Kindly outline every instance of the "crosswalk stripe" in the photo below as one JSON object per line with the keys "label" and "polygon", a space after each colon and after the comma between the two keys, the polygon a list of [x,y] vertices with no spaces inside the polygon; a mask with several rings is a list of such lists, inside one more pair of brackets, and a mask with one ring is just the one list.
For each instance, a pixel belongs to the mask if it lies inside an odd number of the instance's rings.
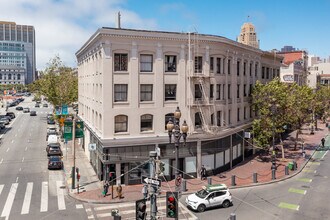
{"label": "crosswalk stripe", "polygon": [[0,196],[2,192],[2,191],[4,187],[4,185],[0,185]]}
{"label": "crosswalk stripe", "polygon": [[48,209],[48,182],[42,182],[41,200],[41,203],[40,212],[46,212]]}
{"label": "crosswalk stripe", "polygon": [[64,197],[64,193],[63,190],[65,189],[61,189],[62,184],[63,186],[62,181],[56,181],[57,191],[58,205],[58,209],[61,210],[65,210],[66,208]]}
{"label": "crosswalk stripe", "polygon": [[18,183],[13,183],[12,185],[6,201],[4,208],[2,212],[1,217],[5,217],[9,218],[9,215],[13,204],[17,189],[18,185]]}
{"label": "crosswalk stripe", "polygon": [[24,199],[22,209],[21,214],[28,214],[29,212],[30,205],[32,193],[33,188],[33,184],[34,183],[30,182],[28,183],[27,184],[27,185]]}

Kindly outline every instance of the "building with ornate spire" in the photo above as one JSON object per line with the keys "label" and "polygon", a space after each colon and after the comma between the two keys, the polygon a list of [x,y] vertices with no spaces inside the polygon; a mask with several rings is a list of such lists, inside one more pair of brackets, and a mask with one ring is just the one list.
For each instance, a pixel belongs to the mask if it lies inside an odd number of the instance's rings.
{"label": "building with ornate spire", "polygon": [[248,22],[246,23],[244,23],[241,28],[241,32],[239,36],[238,37],[237,41],[240,43],[251,46],[257,48],[259,48],[259,42],[257,38],[257,36],[254,25],[252,23]]}

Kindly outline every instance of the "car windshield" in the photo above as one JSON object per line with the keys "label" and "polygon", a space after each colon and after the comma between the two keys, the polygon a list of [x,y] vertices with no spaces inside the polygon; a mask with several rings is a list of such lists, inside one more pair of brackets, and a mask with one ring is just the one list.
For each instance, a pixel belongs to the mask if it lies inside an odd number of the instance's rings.
{"label": "car windshield", "polygon": [[51,157],[50,160],[53,161],[60,161],[60,158],[58,157]]}
{"label": "car windshield", "polygon": [[204,198],[210,193],[203,189],[195,193],[197,197],[198,196],[200,198]]}

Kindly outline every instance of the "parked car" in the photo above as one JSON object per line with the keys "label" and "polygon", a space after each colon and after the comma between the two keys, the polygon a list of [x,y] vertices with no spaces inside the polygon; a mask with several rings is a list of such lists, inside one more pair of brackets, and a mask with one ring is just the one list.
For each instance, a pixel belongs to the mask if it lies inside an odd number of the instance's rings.
{"label": "parked car", "polygon": [[49,134],[51,135],[48,135],[47,142],[48,146],[50,143],[57,143],[58,142],[58,138],[57,135],[53,134]]}
{"label": "parked car", "polygon": [[13,112],[8,112],[7,111],[6,116],[8,116],[12,119],[15,118],[15,113]]}
{"label": "parked car", "polygon": [[9,120],[8,119],[3,117],[4,118],[0,118],[0,123],[4,123],[2,124],[7,125],[9,124]]}
{"label": "parked car", "polygon": [[41,104],[37,103],[35,105],[36,109],[38,107],[40,107],[40,105]]}
{"label": "parked car", "polygon": [[61,169],[63,168],[63,164],[62,159],[60,156],[50,156],[48,160],[48,169]]}
{"label": "parked car", "polygon": [[23,108],[23,113],[27,113],[30,112],[30,108],[26,107],[27,108]]}
{"label": "parked car", "polygon": [[21,111],[23,110],[23,107],[22,106],[18,106],[17,105],[16,110]]}
{"label": "parked car", "polygon": [[52,118],[48,118],[47,120],[47,124],[55,124],[55,120]]}
{"label": "parked car", "polygon": [[47,154],[49,152],[50,148],[55,147],[59,147],[60,149],[60,143],[58,142],[54,143],[51,143],[47,145],[46,150]]}
{"label": "parked car", "polygon": [[37,115],[36,111],[30,111],[30,116],[37,116]]}
{"label": "parked car", "polygon": [[60,147],[58,146],[52,145],[48,145],[50,146],[48,150],[47,154],[48,158],[50,156],[61,156],[63,155]]}
{"label": "parked car", "polygon": [[57,131],[52,129],[50,130],[48,130],[47,133],[46,137],[46,141],[48,141],[49,136],[52,135],[57,135]]}
{"label": "parked car", "polygon": [[48,107],[48,105],[49,104],[45,103],[44,102],[43,107]]}
{"label": "parked car", "polygon": [[226,208],[232,205],[232,198],[231,194],[229,190],[225,184],[214,184],[216,185],[211,185],[203,186],[201,190],[193,194],[189,195],[186,199],[186,205],[190,208],[199,212],[203,212],[208,208],[219,206]]}

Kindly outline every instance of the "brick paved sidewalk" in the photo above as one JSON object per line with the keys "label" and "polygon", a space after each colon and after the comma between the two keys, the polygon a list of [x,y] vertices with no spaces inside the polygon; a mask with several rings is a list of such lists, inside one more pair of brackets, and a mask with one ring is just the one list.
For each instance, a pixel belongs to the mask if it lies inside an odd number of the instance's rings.
{"label": "brick paved sidewalk", "polygon": [[[323,123],[318,123],[318,129],[314,135],[310,135],[310,131],[305,126],[302,130],[303,134],[299,135],[299,139],[304,141],[305,150],[306,154],[304,159],[300,142],[295,151],[294,146],[295,132],[290,133],[284,142],[285,150],[285,159],[281,160],[281,148],[277,155],[277,162],[276,180],[272,180],[271,167],[271,160],[269,156],[255,155],[249,158],[237,165],[232,169],[215,176],[210,176],[212,184],[221,183],[225,183],[230,188],[246,187],[264,184],[268,184],[289,178],[299,173],[311,157],[317,147],[319,146],[321,138],[326,136],[328,134],[328,130]],[[75,190],[69,193],[71,197],[81,201],[96,203],[113,203],[134,201],[143,197],[141,192],[143,184],[135,185],[123,186],[123,199],[116,198],[116,186],[114,186],[114,199],[112,199],[112,195],[107,195],[105,198],[102,194],[102,182],[99,182],[91,184],[86,191],[78,194]],[[187,191],[182,194],[189,194],[195,192],[201,188],[202,186],[207,184],[207,180],[196,179],[187,179]],[[173,180],[168,182],[162,182],[162,184],[160,196],[165,196],[166,191],[175,190],[174,182]],[[292,161],[296,161],[298,169],[294,171],[289,170],[289,175],[285,175],[285,166]],[[77,158],[77,164],[87,163],[90,165],[86,159],[87,158]],[[253,183],[253,173],[258,173],[258,183]],[[234,174],[236,177],[236,186],[232,186],[231,179]],[[111,194],[111,187],[109,187],[109,194]]]}

